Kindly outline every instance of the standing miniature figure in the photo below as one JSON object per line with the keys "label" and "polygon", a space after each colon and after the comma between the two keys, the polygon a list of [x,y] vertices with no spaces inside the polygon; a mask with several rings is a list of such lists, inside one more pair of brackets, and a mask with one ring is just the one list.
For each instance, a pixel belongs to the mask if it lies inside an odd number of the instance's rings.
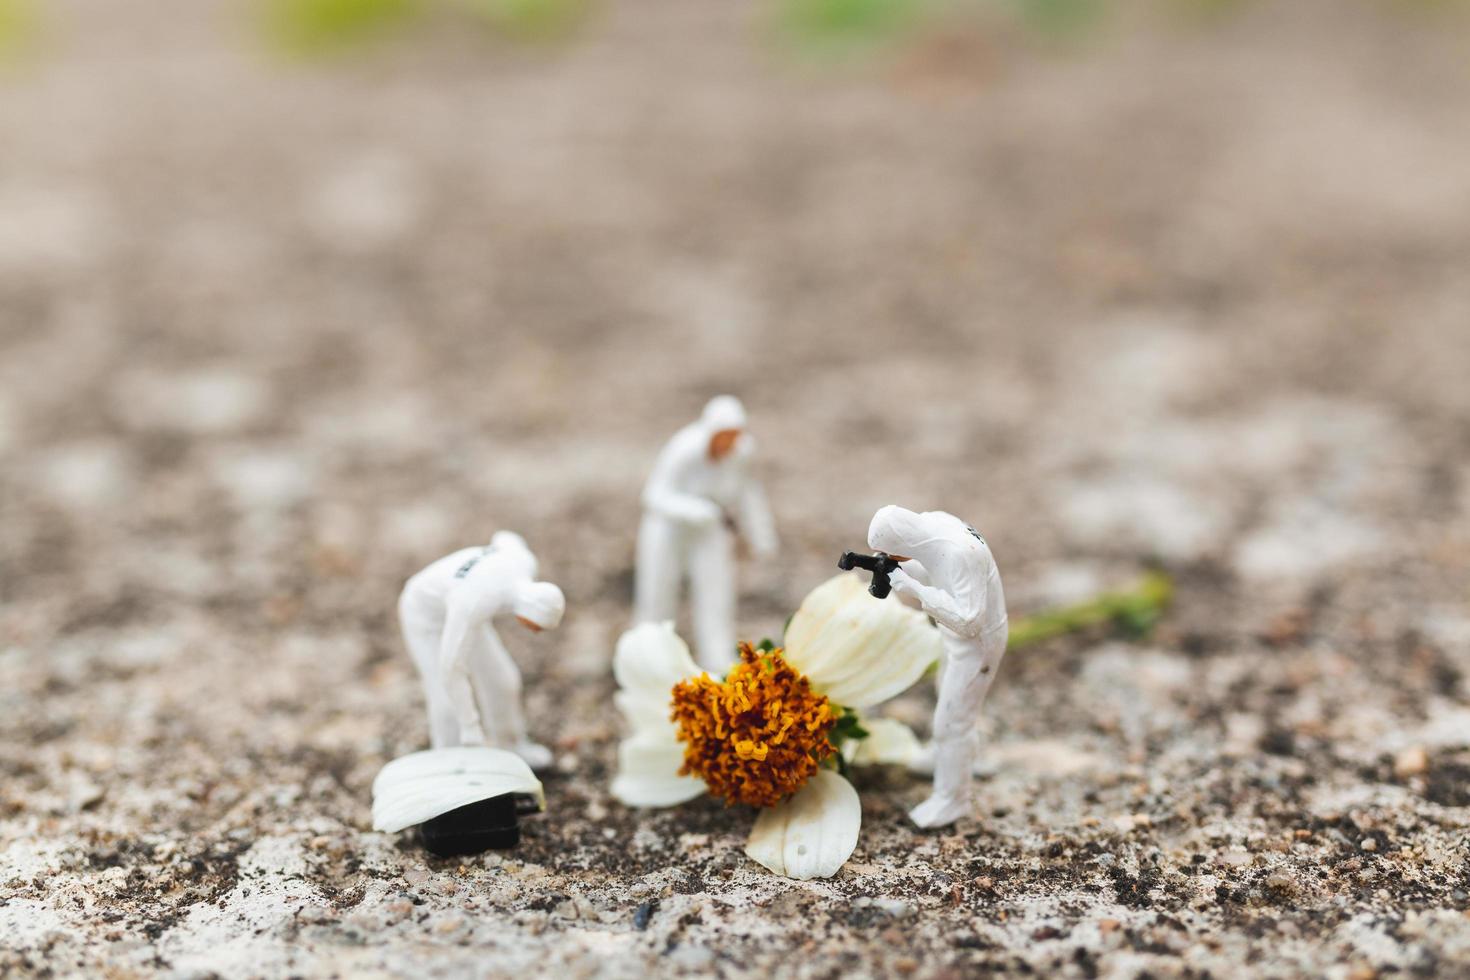
{"label": "standing miniature figure", "polygon": [[869,528],[868,545],[890,560],[873,569],[877,591],[878,577],[885,574],[893,592],[915,599],[940,628],[943,648],[933,726],[934,774],[932,795],[909,813],[920,827],[946,826],[971,812],[972,772],[977,745],[977,723],[981,706],[1005,653],[1008,636],[1007,614],[999,572],[986,542],[975,529],[946,512],[915,513],[897,506],[886,506],[876,513]]}
{"label": "standing miniature figure", "polygon": [[693,629],[699,665],[720,675],[736,660],[734,539],[737,533],[747,541],[756,557],[770,557],[779,544],[762,487],[747,471],[755,441],[745,432],[746,412],[736,397],[721,396],[708,402],[699,420],[676,433],[660,454],[642,494],[644,513],[638,538],[635,622],[662,622],[675,618],[681,580],[687,573],[691,588]]}
{"label": "standing miniature figure", "polygon": [[431,564],[408,580],[399,599],[400,621],[407,646],[419,670],[427,699],[432,747],[485,746],[513,751],[535,769],[544,769],[552,764],[551,750],[530,740],[521,706],[521,675],[495,632],[492,619],[509,612],[525,627],[536,632],[558,626],[564,613],[564,596],[555,584],[535,581],[538,562],[520,535],[505,530],[495,534],[488,546],[462,549]]}

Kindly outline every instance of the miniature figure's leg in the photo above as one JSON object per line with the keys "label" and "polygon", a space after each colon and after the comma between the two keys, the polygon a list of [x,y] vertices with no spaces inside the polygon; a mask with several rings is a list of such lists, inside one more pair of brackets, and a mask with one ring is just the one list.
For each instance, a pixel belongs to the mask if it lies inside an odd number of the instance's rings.
{"label": "miniature figure's leg", "polygon": [[641,523],[638,537],[635,576],[635,623],[670,621],[676,617],[678,594],[681,574],[680,531],[674,522],[655,514],[646,514]]}
{"label": "miniature figure's leg", "polygon": [[911,812],[910,816],[920,827],[944,826],[969,814],[971,807],[972,775],[977,747],[976,724],[983,701],[993,681],[1005,651],[1007,630],[1002,628],[974,641],[963,640],[945,631],[945,661],[934,720],[934,781],[931,796]]}
{"label": "miniature figure's leg", "polygon": [[[936,745],[935,738],[931,732],[931,739],[924,743],[917,754],[908,764],[910,771],[928,776],[932,779],[936,769]],[[938,660],[934,670],[934,683],[936,692],[946,691],[945,678],[950,660],[948,653],[944,651]],[[935,720],[930,723],[937,729],[937,718],[939,710],[936,705]]]}
{"label": "miniature figure's leg", "polygon": [[437,668],[437,661],[442,625],[414,609],[411,599],[406,592],[399,604],[400,622],[406,646],[417,668],[425,696],[432,748],[438,749],[457,745],[459,732],[458,723]]}
{"label": "miniature figure's leg", "polygon": [[732,536],[724,527],[712,527],[702,532],[693,543],[690,556],[693,626],[699,664],[709,672],[723,674],[733,663],[736,657],[735,610],[736,587]]}
{"label": "miniature figure's leg", "polygon": [[475,649],[471,670],[477,702],[487,731],[487,746],[508,749],[524,738],[525,730],[521,704],[522,688],[519,670],[490,627],[485,626]]}
{"label": "miniature figure's leg", "polygon": [[481,641],[477,643],[471,668],[477,702],[487,730],[487,746],[516,752],[535,770],[548,769],[554,760],[551,749],[531,741],[528,735],[522,701],[523,689],[520,671],[492,628],[486,625]]}
{"label": "miniature figure's leg", "polygon": [[443,685],[455,724],[455,735],[451,745],[483,745],[487,740],[468,665],[461,659],[444,676]]}

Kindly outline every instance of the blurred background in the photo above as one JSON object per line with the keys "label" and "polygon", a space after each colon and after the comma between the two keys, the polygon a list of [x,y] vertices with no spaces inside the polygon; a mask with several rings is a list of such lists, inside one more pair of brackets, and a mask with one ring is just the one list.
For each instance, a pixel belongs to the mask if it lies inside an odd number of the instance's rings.
{"label": "blurred background", "polygon": [[[0,0],[0,930],[0,966],[322,973],[343,962],[401,973],[428,956],[447,969],[556,963],[636,974],[677,946],[692,970],[767,969],[817,939],[872,970],[1031,969],[1051,974],[1187,968],[1230,976],[1266,956],[1282,971],[1446,969],[1465,962],[1470,744],[1470,5],[1449,0],[200,0]],[[1144,643],[1092,632],[1012,656],[986,710],[985,820],[951,837],[911,834],[901,816],[926,787],[899,774],[873,778],[856,871],[811,909],[739,863],[746,821],[700,805],[680,816],[628,814],[605,795],[617,731],[606,667],[629,608],[639,487],[664,439],[727,390],[746,400],[784,548],[778,563],[743,568],[742,631],[771,635],[885,503],[952,510],[981,528],[996,553],[1016,616],[1126,585],[1154,565],[1174,576],[1176,608]],[[528,828],[524,873],[439,866],[367,829],[368,784],[383,761],[426,742],[420,695],[392,613],[401,582],[429,561],[505,526],[523,532],[570,603],[560,632],[506,638],[525,673],[533,733],[563,753],[550,817]],[[850,912],[873,895],[937,912],[881,941],[894,909]],[[629,895],[665,903],[648,937],[623,921]],[[933,699],[923,690],[893,710],[923,728]]]}

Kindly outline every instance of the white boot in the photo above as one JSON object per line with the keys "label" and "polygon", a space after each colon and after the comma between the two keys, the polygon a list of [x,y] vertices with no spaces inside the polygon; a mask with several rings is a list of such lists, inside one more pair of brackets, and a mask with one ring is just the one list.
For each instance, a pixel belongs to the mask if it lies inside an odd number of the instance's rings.
{"label": "white boot", "polygon": [[554,761],[554,755],[551,749],[541,744],[528,740],[517,743],[511,750],[525,762],[533,771],[542,772],[550,769]]}
{"label": "white boot", "polygon": [[972,811],[972,801],[969,794],[962,796],[944,796],[936,793],[910,811],[909,816],[918,827],[931,828],[946,826],[970,815]]}
{"label": "white boot", "polygon": [[934,742],[934,787],[931,796],[909,813],[916,826],[928,828],[944,826],[970,814],[972,809],[971,772],[976,751],[975,736],[971,733],[964,736]]}

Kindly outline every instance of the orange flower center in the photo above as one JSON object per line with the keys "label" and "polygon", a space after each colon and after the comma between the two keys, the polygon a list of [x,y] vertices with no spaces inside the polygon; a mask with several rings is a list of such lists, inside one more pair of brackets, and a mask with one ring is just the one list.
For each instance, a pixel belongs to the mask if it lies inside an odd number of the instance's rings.
{"label": "orange flower center", "polygon": [[679,775],[698,775],[706,784],[711,794],[728,802],[770,808],[795,793],[815,774],[822,762],[836,751],[827,737],[838,717],[826,697],[813,692],[807,678],[786,663],[779,648],[765,653],[742,642],[739,662],[722,683],[705,674],[674,686],[672,718],[685,745],[684,762]]}

